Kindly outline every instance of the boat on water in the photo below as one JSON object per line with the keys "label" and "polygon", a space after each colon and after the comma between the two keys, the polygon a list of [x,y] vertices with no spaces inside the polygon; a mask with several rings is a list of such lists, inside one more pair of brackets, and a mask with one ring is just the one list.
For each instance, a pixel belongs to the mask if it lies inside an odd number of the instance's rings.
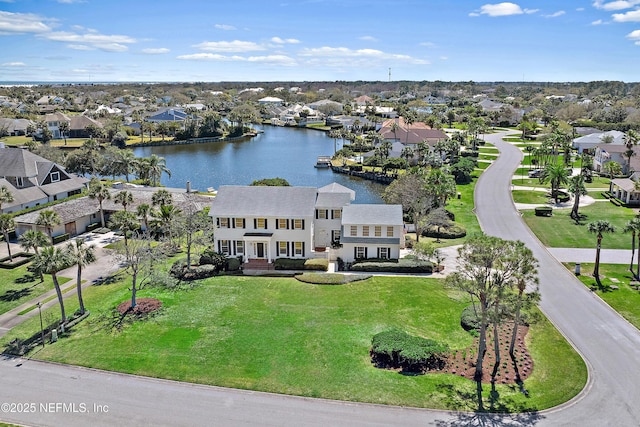
{"label": "boat on water", "polygon": [[317,168],[328,168],[332,166],[331,160],[331,156],[318,156],[316,164],[314,166]]}

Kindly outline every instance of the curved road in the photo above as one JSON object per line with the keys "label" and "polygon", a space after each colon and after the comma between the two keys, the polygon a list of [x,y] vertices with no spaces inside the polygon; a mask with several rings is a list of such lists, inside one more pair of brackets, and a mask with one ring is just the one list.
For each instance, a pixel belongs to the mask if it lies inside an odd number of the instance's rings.
{"label": "curved road", "polygon": [[522,240],[531,248],[540,262],[541,308],[581,353],[588,362],[590,375],[587,389],[571,402],[558,408],[534,414],[510,415],[496,415],[434,411],[304,398],[196,385],[20,359],[0,359],[0,419],[23,425],[59,426],[166,425],[177,426],[213,425],[236,426],[260,425],[297,426],[415,425],[458,426],[478,425],[507,426],[549,426],[568,425],[591,426],[637,426],[640,419],[640,376],[636,364],[640,362],[640,333],[590,292],[569,272],[554,259],[529,231],[514,208],[508,186],[513,172],[522,154],[518,149],[500,139],[503,134],[494,134],[486,137],[502,151],[501,156],[481,177],[476,188],[476,208],[482,228],[489,234],[505,238]]}

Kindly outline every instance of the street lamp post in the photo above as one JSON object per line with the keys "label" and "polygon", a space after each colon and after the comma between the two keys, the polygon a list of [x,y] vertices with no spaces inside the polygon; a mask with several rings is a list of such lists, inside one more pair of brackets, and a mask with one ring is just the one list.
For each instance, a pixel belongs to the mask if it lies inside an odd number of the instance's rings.
{"label": "street lamp post", "polygon": [[38,302],[37,305],[39,312],[40,321],[41,331],[41,335],[42,345],[44,349],[45,343],[44,335],[43,322],[41,310],[41,304],[42,303]]}

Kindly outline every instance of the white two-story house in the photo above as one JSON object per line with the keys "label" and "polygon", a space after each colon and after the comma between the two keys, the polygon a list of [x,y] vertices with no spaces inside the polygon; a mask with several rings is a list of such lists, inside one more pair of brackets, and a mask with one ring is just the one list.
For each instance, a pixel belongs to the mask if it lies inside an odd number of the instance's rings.
{"label": "white two-story house", "polygon": [[213,202],[209,214],[215,223],[214,246],[216,250],[229,256],[238,257],[245,262],[256,259],[271,262],[278,258],[308,258],[328,256],[327,248],[333,248],[331,253],[349,263],[359,258],[397,258],[404,241],[401,205],[351,205],[356,196],[352,190],[335,183],[319,189],[308,187],[221,186]]}

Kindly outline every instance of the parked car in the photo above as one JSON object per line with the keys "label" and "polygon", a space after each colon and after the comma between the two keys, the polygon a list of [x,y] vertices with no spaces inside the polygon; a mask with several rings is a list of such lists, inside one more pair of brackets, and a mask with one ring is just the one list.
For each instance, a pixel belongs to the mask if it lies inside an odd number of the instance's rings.
{"label": "parked car", "polygon": [[540,177],[542,173],[542,169],[536,169],[528,172],[528,176],[531,178],[538,178]]}

